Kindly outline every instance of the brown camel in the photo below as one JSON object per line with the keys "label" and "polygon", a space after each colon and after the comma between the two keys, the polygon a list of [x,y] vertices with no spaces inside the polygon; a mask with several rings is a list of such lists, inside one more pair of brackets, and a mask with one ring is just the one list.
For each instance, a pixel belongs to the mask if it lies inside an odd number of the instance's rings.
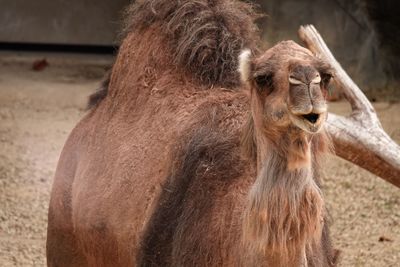
{"label": "brown camel", "polygon": [[319,184],[320,161],[330,144],[323,127],[326,116],[326,87],[332,74],[329,66],[310,52],[291,41],[282,42],[263,53],[259,53],[257,31],[254,21],[258,16],[251,5],[238,1],[218,0],[138,1],[132,5],[127,16],[126,33],[110,77],[105,81],[103,89],[91,97],[91,110],[74,129],[66,143],[58,164],[50,202],[47,243],[47,266],[336,266],[336,255],[330,244],[326,212]]}

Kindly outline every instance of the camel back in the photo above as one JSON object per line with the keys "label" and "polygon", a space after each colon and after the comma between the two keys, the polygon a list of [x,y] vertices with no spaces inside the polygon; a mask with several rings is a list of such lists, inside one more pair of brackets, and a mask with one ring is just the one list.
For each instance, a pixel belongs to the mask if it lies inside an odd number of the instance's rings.
{"label": "camel back", "polygon": [[254,22],[259,15],[251,4],[235,0],[182,0],[178,1],[162,0],[138,0],[127,9],[123,37],[132,32],[143,32],[154,24],[158,25],[161,34],[165,34],[166,38],[173,60],[173,65],[184,71],[204,85],[217,85],[227,87],[236,87],[239,83],[239,78],[237,73],[238,55],[244,47],[255,49],[258,42],[258,29]]}
{"label": "camel back", "polygon": [[[121,36],[122,42],[116,63],[97,92],[90,96],[88,106],[90,108],[97,106],[107,95],[118,94],[129,91],[132,96],[137,95],[137,90],[145,84],[146,88],[154,85],[158,79],[164,79],[164,84],[181,79],[176,76],[172,77],[168,73],[173,72],[185,77],[196,84],[195,87],[204,89],[216,86],[233,89],[239,86],[240,80],[237,70],[238,64],[238,55],[243,48],[248,48],[254,51],[258,51],[259,35],[255,20],[261,16],[252,4],[236,0],[138,0],[126,9],[124,28]],[[137,89],[123,88],[128,83]],[[119,99],[119,103],[123,101],[132,101],[129,99]],[[158,84],[158,88],[164,86]]]}

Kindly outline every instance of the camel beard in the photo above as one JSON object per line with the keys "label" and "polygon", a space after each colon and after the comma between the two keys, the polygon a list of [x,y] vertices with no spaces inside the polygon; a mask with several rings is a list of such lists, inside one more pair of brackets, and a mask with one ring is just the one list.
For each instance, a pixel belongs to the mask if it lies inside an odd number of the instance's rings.
{"label": "camel beard", "polygon": [[255,266],[265,265],[272,266],[294,266],[307,265],[306,253],[311,251],[320,241],[323,223],[323,214],[324,205],[320,190],[313,178],[311,163],[298,168],[289,168],[288,157],[284,158],[275,151],[269,151],[262,162],[257,178],[249,193],[243,224],[243,244],[246,251],[246,258]]}

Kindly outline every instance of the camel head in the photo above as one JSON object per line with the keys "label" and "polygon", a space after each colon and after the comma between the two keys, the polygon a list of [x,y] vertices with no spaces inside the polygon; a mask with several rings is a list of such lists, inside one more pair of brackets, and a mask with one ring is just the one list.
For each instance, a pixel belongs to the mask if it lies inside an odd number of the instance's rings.
{"label": "camel head", "polygon": [[313,134],[320,131],[327,117],[327,109],[326,98],[328,93],[327,86],[333,74],[330,65],[316,57],[308,50],[291,41],[285,41],[279,43],[259,56],[253,58],[250,51],[246,50],[242,52],[239,58],[239,69],[242,81],[250,87],[252,100],[252,109],[253,117],[257,114],[262,114],[262,124],[270,129],[272,128],[284,131],[290,127],[300,129],[309,134]]}
{"label": "camel head", "polygon": [[279,43],[259,56],[252,56],[250,51],[243,51],[239,58],[239,69],[242,80],[250,90],[250,101],[251,115],[243,131],[242,140],[246,153],[256,159],[257,177],[249,193],[247,209],[244,217],[243,232],[243,239],[252,250],[248,253],[263,253],[268,250],[270,261],[268,266],[309,266],[299,255],[305,255],[307,248],[319,243],[323,224],[321,220],[324,208],[323,200],[317,184],[313,179],[313,159],[319,158],[318,155],[326,149],[325,135],[322,129],[327,117],[327,86],[332,75],[331,67],[322,60],[316,57],[308,50],[291,41]]}

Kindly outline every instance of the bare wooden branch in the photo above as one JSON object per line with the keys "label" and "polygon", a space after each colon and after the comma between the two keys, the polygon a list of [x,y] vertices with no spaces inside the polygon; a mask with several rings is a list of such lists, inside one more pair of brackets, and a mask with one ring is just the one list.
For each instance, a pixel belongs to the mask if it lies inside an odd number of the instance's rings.
{"label": "bare wooden branch", "polygon": [[398,187],[400,187],[400,147],[387,134],[383,129],[374,108],[360,89],[348,75],[336,60],[320,35],[313,25],[301,26],[299,30],[299,36],[313,53],[329,62],[336,71],[334,82],[343,90],[344,96],[351,106],[352,110],[351,114],[345,117],[329,113],[327,124],[327,129],[332,137],[337,155],[366,169]]}

